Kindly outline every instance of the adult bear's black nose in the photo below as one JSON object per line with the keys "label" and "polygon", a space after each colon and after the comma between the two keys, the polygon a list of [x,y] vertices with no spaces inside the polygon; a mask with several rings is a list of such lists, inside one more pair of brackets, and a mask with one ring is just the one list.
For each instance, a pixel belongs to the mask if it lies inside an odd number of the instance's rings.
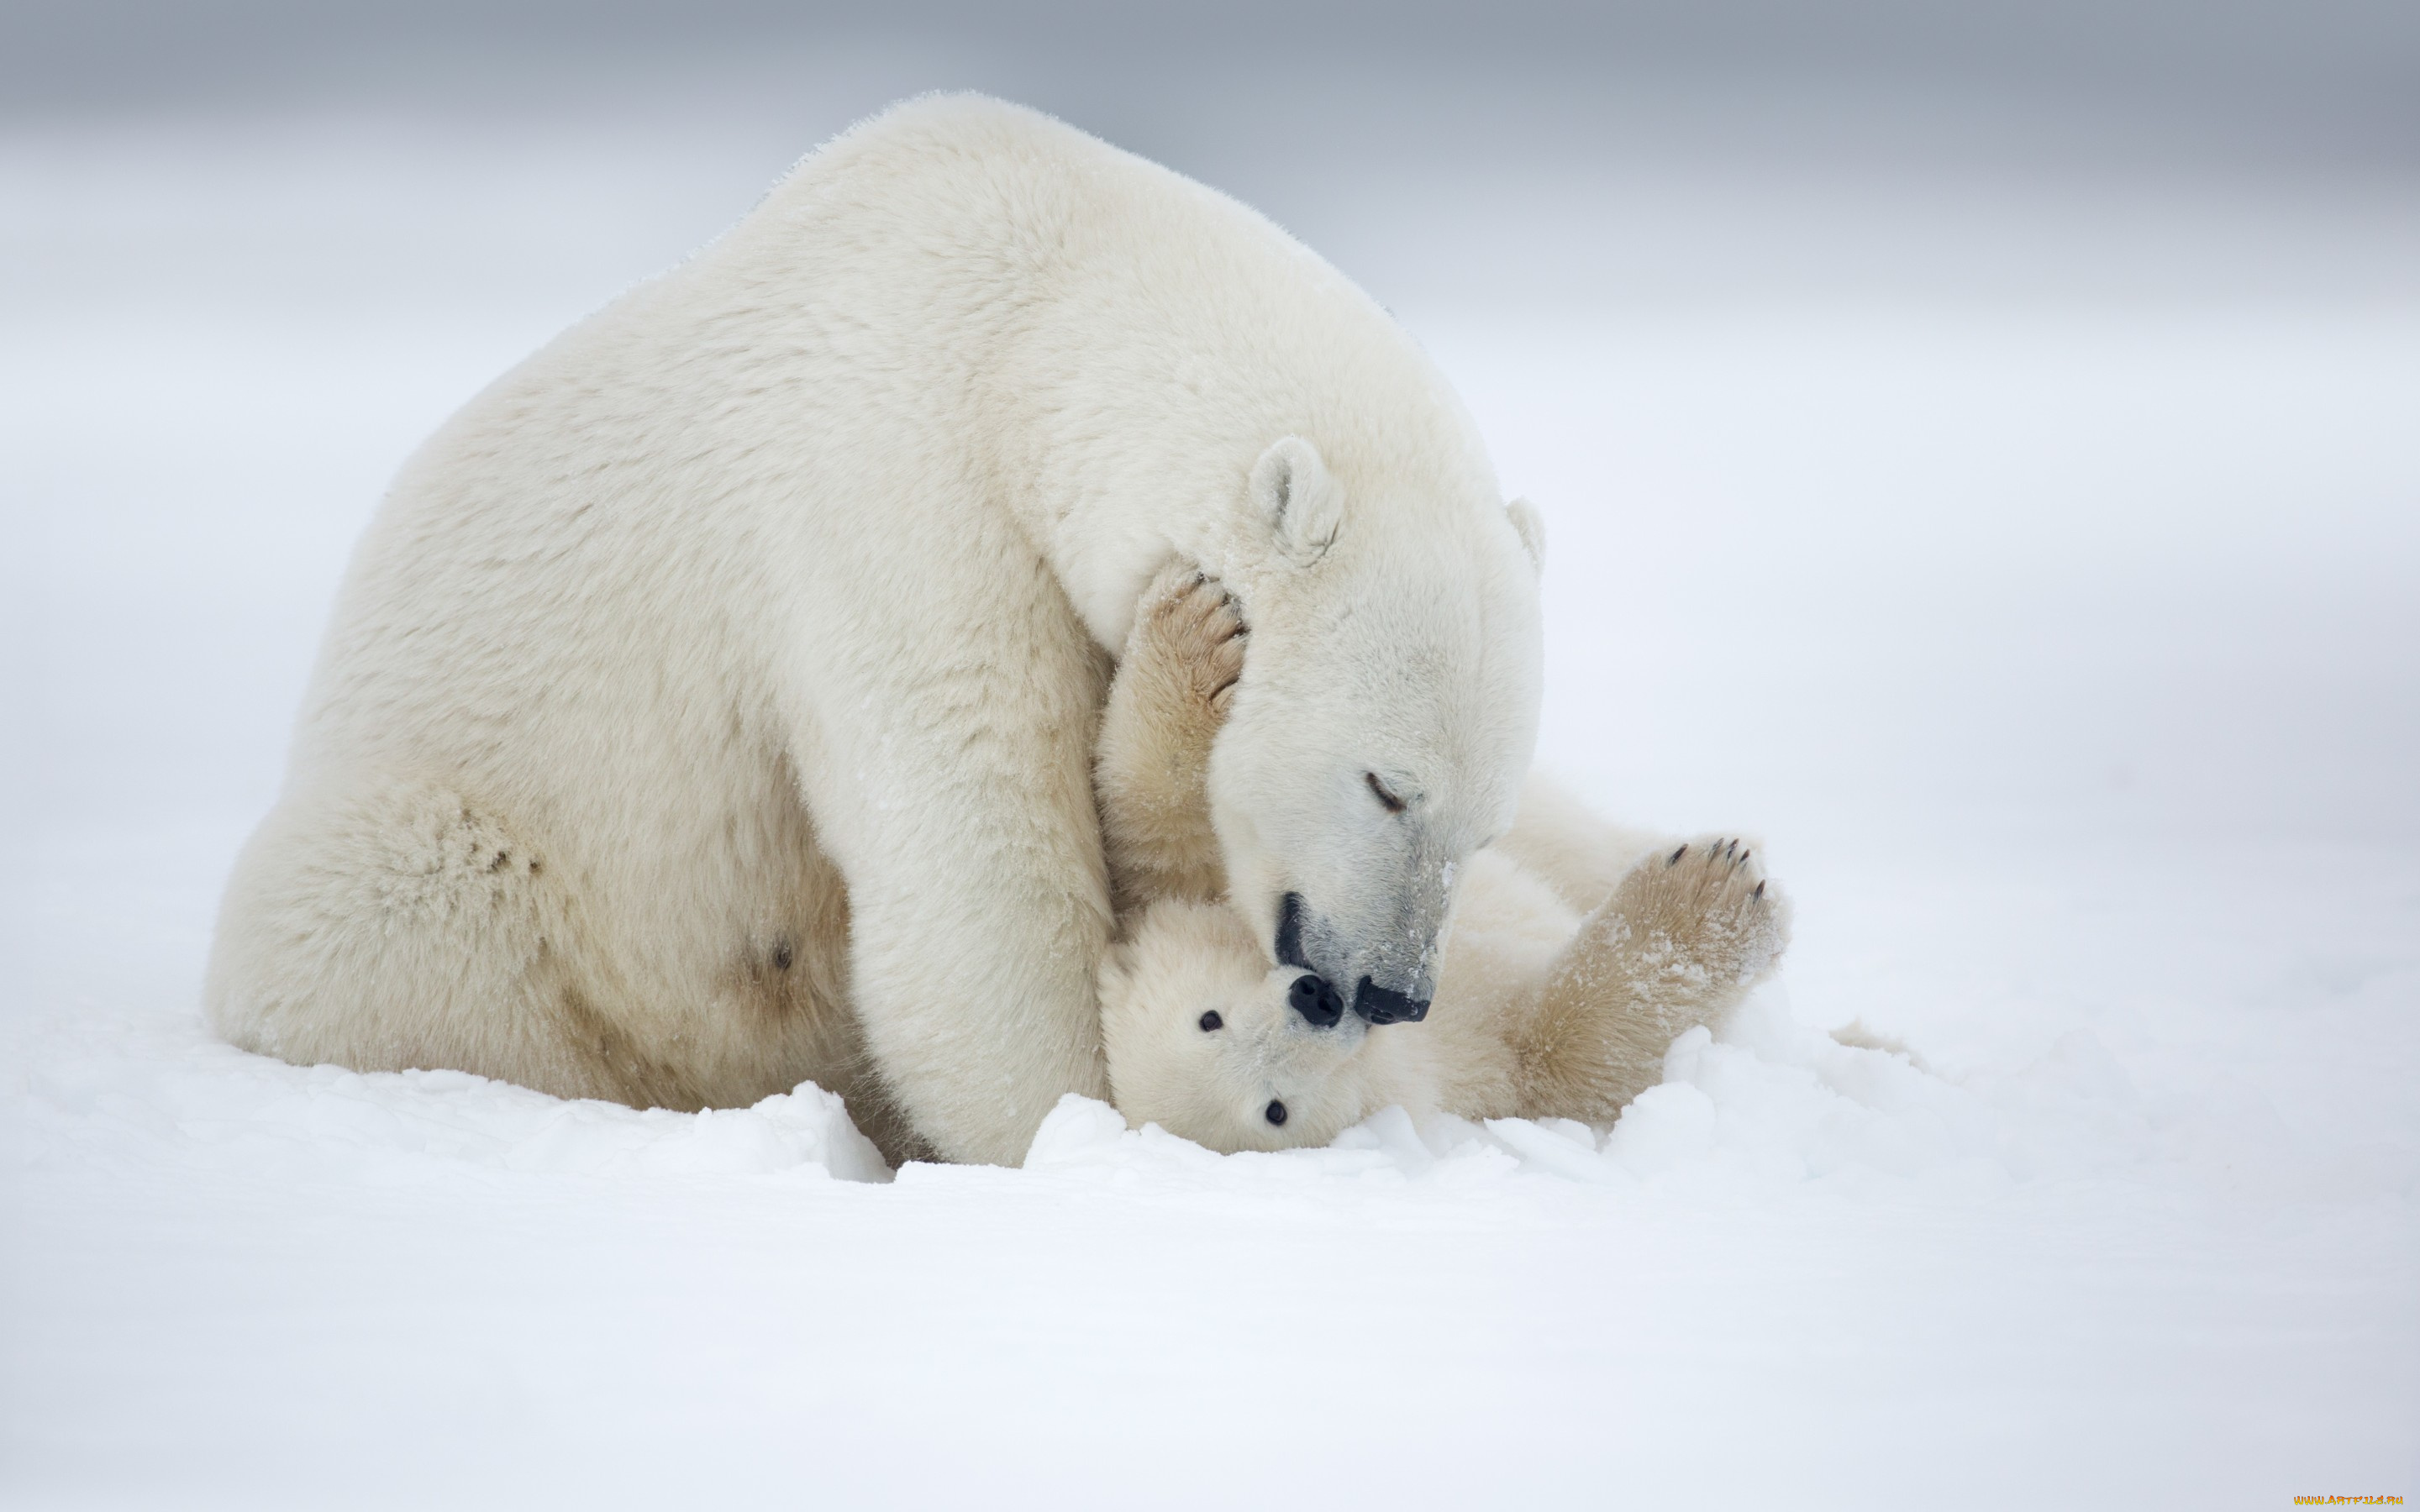
{"label": "adult bear's black nose", "polygon": [[1305,974],[1295,980],[1289,990],[1289,1001],[1294,1010],[1314,1026],[1324,1028],[1332,1027],[1340,1022],[1344,1010],[1341,994],[1324,979],[1314,974]]}
{"label": "adult bear's black nose", "polygon": [[1404,994],[1379,986],[1367,975],[1360,979],[1352,1006],[1357,1014],[1373,1026],[1421,1021],[1430,1008],[1429,1000],[1413,998]]}

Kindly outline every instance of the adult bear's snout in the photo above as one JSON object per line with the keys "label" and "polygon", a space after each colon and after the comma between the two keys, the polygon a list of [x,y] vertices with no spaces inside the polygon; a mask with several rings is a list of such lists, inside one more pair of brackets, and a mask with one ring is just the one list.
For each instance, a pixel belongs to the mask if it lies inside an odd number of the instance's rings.
{"label": "adult bear's snout", "polygon": [[1365,974],[1359,980],[1352,1006],[1357,1015],[1373,1026],[1421,1021],[1429,1010],[1430,1000],[1416,999],[1403,993],[1380,986]]}
{"label": "adult bear's snout", "polygon": [[[1280,963],[1303,972],[1289,990],[1289,1001],[1311,1024],[1326,1028],[1341,1021],[1342,997],[1306,949],[1306,908],[1301,894],[1289,891],[1281,899],[1274,952]],[[1428,1011],[1431,998],[1379,985],[1371,975],[1362,974],[1349,1004],[1355,1013],[1373,1026],[1421,1021]],[[1424,987],[1430,979],[1423,970],[1408,985]]]}

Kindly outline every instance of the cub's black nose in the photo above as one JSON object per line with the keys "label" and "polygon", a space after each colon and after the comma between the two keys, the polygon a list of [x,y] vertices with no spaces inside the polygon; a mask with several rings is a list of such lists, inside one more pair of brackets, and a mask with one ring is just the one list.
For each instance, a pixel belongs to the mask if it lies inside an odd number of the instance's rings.
{"label": "cub's black nose", "polygon": [[1358,983],[1352,1006],[1356,1013],[1373,1026],[1407,1022],[1418,1022],[1423,1019],[1430,1006],[1429,1000],[1411,998],[1406,995],[1378,986],[1370,977],[1364,976]]}
{"label": "cub's black nose", "polygon": [[1315,974],[1305,974],[1295,980],[1289,990],[1289,1001],[1294,1010],[1315,1027],[1333,1027],[1340,1022],[1344,1010],[1342,996],[1333,986]]}

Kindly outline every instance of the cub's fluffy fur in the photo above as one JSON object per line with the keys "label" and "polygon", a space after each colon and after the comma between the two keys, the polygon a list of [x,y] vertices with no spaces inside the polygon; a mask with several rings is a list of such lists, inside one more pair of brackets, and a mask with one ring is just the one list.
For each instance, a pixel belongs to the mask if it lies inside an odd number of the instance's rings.
{"label": "cub's fluffy fur", "polygon": [[1249,638],[1233,600],[1201,574],[1171,570],[1147,591],[1109,698],[1095,780],[1125,928],[1103,970],[1103,1028],[1116,1103],[1134,1125],[1152,1122],[1222,1151],[1319,1144],[1388,1103],[1468,1117],[1564,1117],[1602,1125],[1660,1075],[1663,1053],[1677,1034],[1723,1013],[1775,964],[1786,944],[1787,907],[1745,842],[1726,837],[1662,843],[1612,828],[1541,779],[1529,781],[1512,831],[1468,861],[1434,1002],[1425,1022],[1373,1028],[1352,1012],[1323,1027],[1294,1006],[1300,969],[1271,965],[1252,929],[1219,898],[1218,850],[1202,809],[1203,772],[1228,688],[1239,673]]}

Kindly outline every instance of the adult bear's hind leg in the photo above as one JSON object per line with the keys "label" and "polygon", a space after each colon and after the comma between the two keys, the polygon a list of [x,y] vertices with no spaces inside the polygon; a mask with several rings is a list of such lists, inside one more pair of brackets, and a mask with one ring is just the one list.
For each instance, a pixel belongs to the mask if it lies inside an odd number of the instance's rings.
{"label": "adult bear's hind leg", "polygon": [[679,1106],[695,1104],[672,1079],[644,1063],[570,969],[575,923],[560,875],[550,874],[545,857],[504,822],[443,785],[396,778],[337,794],[288,797],[263,824],[240,857],[223,903],[205,991],[207,1013],[217,1031],[235,1045],[304,1065],[329,1062],[362,1071],[449,1068],[497,1077],[559,1095]]}

